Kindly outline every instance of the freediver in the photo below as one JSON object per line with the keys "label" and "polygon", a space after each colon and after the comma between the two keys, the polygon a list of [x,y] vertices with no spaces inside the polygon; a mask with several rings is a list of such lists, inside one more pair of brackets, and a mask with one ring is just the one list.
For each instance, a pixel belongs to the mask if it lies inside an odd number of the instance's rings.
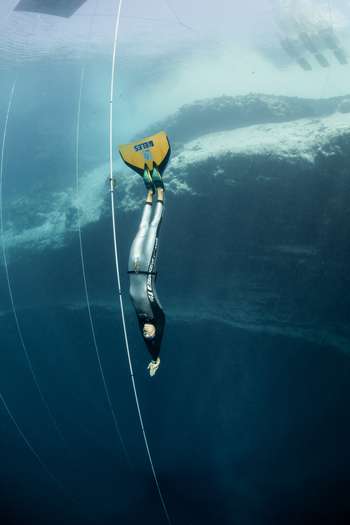
{"label": "freediver", "polygon": [[[129,289],[129,294],[136,312],[139,326],[143,338],[152,359],[148,366],[150,376],[154,376],[160,365],[159,355],[165,326],[165,315],[158,298],[155,285],[157,276],[156,266],[159,243],[159,233],[164,211],[164,186],[162,175],[170,154],[170,147],[166,134],[162,132],[137,143],[120,147],[120,153],[126,164],[137,171],[142,177],[146,187],[146,199],[137,233],[132,243],[129,256],[128,271],[130,284]],[[140,156],[142,156],[143,170],[140,169]],[[155,161],[156,157],[160,164]]]}

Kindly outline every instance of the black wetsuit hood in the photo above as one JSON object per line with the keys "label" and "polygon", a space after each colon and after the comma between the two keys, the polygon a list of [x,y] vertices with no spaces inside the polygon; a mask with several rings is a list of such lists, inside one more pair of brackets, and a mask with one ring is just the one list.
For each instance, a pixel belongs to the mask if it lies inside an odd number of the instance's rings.
{"label": "black wetsuit hood", "polygon": [[[165,323],[165,316],[163,311],[160,307],[154,308],[153,306],[154,317],[152,318],[147,317],[143,316],[138,316],[138,321],[140,330],[148,350],[151,355],[153,360],[157,359],[159,355],[164,331]],[[154,338],[145,338],[143,335],[143,329],[145,323],[154,324],[156,331]]]}

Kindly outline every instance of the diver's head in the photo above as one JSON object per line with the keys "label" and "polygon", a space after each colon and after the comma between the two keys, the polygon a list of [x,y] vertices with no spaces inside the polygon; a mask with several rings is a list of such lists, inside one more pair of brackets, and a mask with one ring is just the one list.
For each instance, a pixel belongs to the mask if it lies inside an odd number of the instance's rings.
{"label": "diver's head", "polygon": [[146,339],[152,339],[155,337],[156,333],[156,329],[154,325],[150,323],[145,323],[143,327],[143,337]]}

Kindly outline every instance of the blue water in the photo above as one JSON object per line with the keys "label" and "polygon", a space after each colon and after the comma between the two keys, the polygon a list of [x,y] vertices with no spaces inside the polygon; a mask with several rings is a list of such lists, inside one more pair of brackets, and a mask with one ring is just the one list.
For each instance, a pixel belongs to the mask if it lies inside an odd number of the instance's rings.
{"label": "blue water", "polygon": [[[238,50],[216,42],[177,23],[183,34],[168,33],[166,13],[161,11],[162,28],[147,33],[147,19],[136,22],[145,41],[143,55],[126,30],[123,34],[114,105],[114,173],[116,177],[117,226],[122,285],[131,353],[144,423],[160,485],[173,525],[244,525],[349,523],[349,494],[350,308],[349,175],[350,128],[348,88],[343,85],[347,69],[313,70],[309,77],[269,46]],[[2,193],[3,231],[2,241],[8,265],[9,291],[3,256],[0,267],[0,391],[6,404],[0,402],[0,523],[5,525],[162,524],[166,522],[149,465],[134,400],[123,336],[114,261],[108,182],[108,129],[111,56],[96,46],[94,53],[81,53],[81,42],[66,55],[49,49],[54,39],[45,41],[43,56],[34,48],[35,34],[14,60],[12,47],[1,49],[0,127],[3,131],[11,90],[15,85],[6,134]],[[173,155],[165,175],[166,209],[160,237],[158,292],[167,317],[159,371],[153,379],[147,375],[148,357],[128,295],[127,266],[128,252],[139,221],[144,192],[141,180],[118,160],[117,145],[162,129],[168,130]],[[98,366],[86,302],[78,233],[78,209],[91,313],[104,372],[126,451],[126,458],[112,419]],[[112,38],[112,21],[106,13],[97,17],[92,36]],[[77,115],[80,87],[82,91],[79,136],[79,193],[76,189]],[[14,25],[14,41],[20,38],[24,27]],[[195,24],[197,14],[189,9],[187,24]],[[160,54],[158,35],[170,49]],[[57,18],[51,35],[61,35]],[[211,27],[209,13],[203,21],[203,28]],[[36,18],[39,28],[50,20]]]}
{"label": "blue water", "polygon": [[[273,520],[311,522],[315,516],[323,523],[348,514],[346,482],[349,465],[348,443],[350,428],[346,417],[349,373],[347,356],[336,354],[332,348],[303,343],[280,336],[253,335],[218,323],[209,331],[203,322],[179,323],[169,321],[161,374],[153,382],[145,375],[141,344],[131,330],[131,344],[139,353],[135,355],[135,367],[146,424],[160,479],[174,521],[180,523],[211,523],[218,520],[222,523],[267,523]],[[65,444],[59,441],[47,419],[27,371],[13,330],[11,318],[2,319],[2,328],[7,327],[6,348],[11,348],[11,354],[2,357],[2,379],[3,390],[24,429],[50,467],[64,484],[65,494],[60,493],[28,453],[9,422],[3,417],[2,464],[3,468],[2,511],[10,523],[33,523],[50,523],[54,518],[69,523],[78,522],[109,523],[119,519],[124,523],[136,523],[147,515],[152,516],[152,522],[163,523],[163,518],[145,456],[128,379],[128,373],[114,313],[109,315],[94,309],[98,337],[115,406],[131,460],[131,470],[127,465],[112,427],[87,331],[86,312],[68,312],[62,309],[26,312],[20,318],[32,356],[44,392],[64,434]],[[65,496],[74,497],[74,505],[65,500]]]}

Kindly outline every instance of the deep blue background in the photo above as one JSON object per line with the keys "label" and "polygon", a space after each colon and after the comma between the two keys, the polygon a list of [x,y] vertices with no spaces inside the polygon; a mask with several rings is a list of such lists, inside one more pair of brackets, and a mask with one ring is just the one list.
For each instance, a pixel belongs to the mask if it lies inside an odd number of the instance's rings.
{"label": "deep blue background", "polygon": [[[348,339],[349,277],[348,177],[349,139],[346,135],[330,159],[320,156],[312,170],[301,163],[289,164],[272,157],[210,159],[187,172],[198,196],[169,194],[161,241],[158,291],[168,317],[159,373],[151,380],[146,373],[148,359],[126,294],[127,323],[142,411],[160,483],[174,524],[212,524],[262,525],[281,523],[349,523],[349,358],[343,347]],[[111,226],[106,187],[106,210],[99,221],[83,228],[84,253],[95,328],[108,384],[132,466],[127,464],[114,429],[99,376],[84,297],[77,232],[68,232],[62,246],[40,250],[21,246],[9,249],[9,271],[21,330],[43,393],[65,438],[63,444],[53,427],[30,376],[11,311],[3,266],[1,270],[0,363],[1,392],[29,441],[63,486],[61,492],[26,447],[5,410],[1,408],[1,524],[108,524],[165,523],[146,456],[131,389],[116,293]],[[44,65],[19,83],[8,129],[4,182],[4,226],[23,225],[34,212],[12,204],[18,194],[32,203],[74,184],[75,124],[79,71],[74,65],[50,70]],[[83,170],[93,169],[107,160],[106,114],[93,113],[87,96],[82,115],[81,160]],[[140,213],[117,211],[123,290],[128,290],[125,271],[128,251]],[[186,138],[231,126],[213,111],[217,102],[209,100],[199,114],[214,127],[208,129],[204,119],[199,126],[195,107],[184,110],[194,128]],[[175,152],[182,147],[182,119],[168,121]],[[290,119],[302,116],[309,107],[293,99],[289,103]],[[249,113],[261,123],[272,118],[262,109],[259,118],[254,110]],[[237,186],[226,186],[223,180],[233,174],[239,178]],[[222,179],[211,177],[218,163],[225,173]],[[295,252],[273,251],[282,244],[297,248]],[[299,246],[312,246],[310,253],[298,253]],[[1,101],[2,116],[7,104],[5,95]],[[334,111],[334,101],[329,102],[328,112]],[[260,182],[263,175],[270,177],[268,183]],[[38,86],[42,90],[38,109]]]}

